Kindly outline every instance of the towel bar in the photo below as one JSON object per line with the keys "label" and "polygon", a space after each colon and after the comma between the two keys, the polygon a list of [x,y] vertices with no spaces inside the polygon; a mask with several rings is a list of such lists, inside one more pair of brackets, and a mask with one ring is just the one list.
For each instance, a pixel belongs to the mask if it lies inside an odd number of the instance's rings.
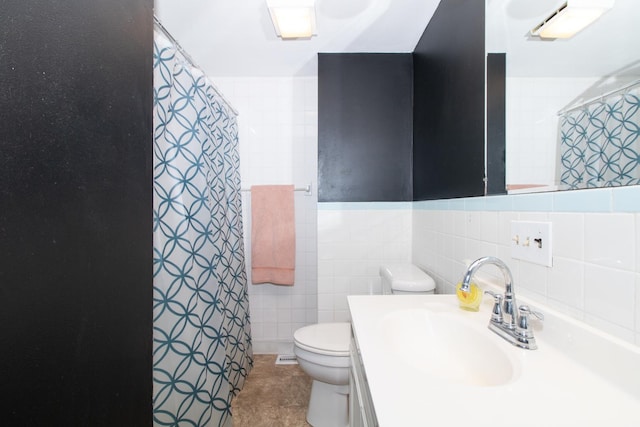
{"label": "towel bar", "polygon": [[[307,186],[303,187],[296,187],[295,186],[294,191],[304,191],[306,196],[310,196],[311,194],[312,185],[310,182]],[[249,192],[252,190],[249,188],[241,188],[241,191],[244,192]]]}

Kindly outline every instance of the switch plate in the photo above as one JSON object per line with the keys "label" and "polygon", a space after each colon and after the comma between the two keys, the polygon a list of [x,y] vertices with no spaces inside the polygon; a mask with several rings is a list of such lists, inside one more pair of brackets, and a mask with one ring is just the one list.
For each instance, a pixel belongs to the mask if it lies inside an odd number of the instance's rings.
{"label": "switch plate", "polygon": [[511,221],[511,256],[514,258],[546,266],[552,267],[552,222]]}

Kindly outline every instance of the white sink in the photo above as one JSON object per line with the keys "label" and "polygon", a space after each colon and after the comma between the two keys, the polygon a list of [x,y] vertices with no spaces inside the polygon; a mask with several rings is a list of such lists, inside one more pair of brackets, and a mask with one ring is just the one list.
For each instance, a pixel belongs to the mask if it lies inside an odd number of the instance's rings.
{"label": "white sink", "polygon": [[506,346],[492,340],[486,328],[481,327],[449,312],[439,310],[431,308],[404,309],[393,311],[383,316],[380,321],[380,332],[398,361],[406,364],[437,380],[472,386],[493,386],[506,384],[515,378],[519,371],[517,361],[509,357],[504,350]]}
{"label": "white sink", "polygon": [[507,427],[516,424],[521,427],[562,426],[600,427],[606,425],[621,427],[637,427],[640,405],[640,347],[628,344],[551,310],[520,298],[520,303],[528,303],[545,314],[544,324],[536,323],[534,329],[538,350],[526,350],[514,346],[487,328],[491,316],[492,300],[485,298],[478,313],[460,310],[455,295],[394,296],[348,296],[354,332],[372,401],[380,427],[421,427],[427,425],[450,426],[468,424],[498,427]]}

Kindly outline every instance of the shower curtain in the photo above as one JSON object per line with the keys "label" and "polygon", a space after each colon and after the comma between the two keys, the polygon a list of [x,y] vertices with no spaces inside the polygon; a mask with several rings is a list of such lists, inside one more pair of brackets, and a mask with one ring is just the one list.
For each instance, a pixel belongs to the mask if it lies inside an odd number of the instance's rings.
{"label": "shower curtain", "polygon": [[190,63],[170,38],[156,28],[154,36],[154,254],[153,413],[155,426],[228,426],[232,425],[230,407],[232,397],[241,389],[252,364],[252,356],[247,287],[242,230],[237,124],[235,115],[201,71]]}
{"label": "shower curtain", "polygon": [[621,93],[613,94],[563,114],[559,120],[560,154],[559,173],[560,181],[564,188],[570,189],[608,187],[640,184],[640,86],[636,86]]}

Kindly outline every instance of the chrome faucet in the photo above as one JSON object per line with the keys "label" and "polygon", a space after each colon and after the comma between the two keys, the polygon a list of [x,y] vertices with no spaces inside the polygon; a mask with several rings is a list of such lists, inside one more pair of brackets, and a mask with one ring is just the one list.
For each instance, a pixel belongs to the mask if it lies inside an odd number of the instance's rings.
{"label": "chrome faucet", "polygon": [[505,290],[504,295],[498,294],[491,291],[484,291],[494,297],[494,306],[492,310],[492,315],[489,324],[489,329],[516,346],[527,349],[536,349],[537,347],[533,333],[529,326],[529,315],[532,314],[541,319],[543,318],[542,314],[531,310],[526,306],[522,306],[518,308],[513,290],[513,278],[510,270],[506,264],[501,260],[495,257],[488,256],[478,259],[470,264],[463,278],[460,289],[464,292],[470,291],[470,283],[473,276],[479,268],[486,264],[492,264],[498,267],[503,274],[505,286]]}

